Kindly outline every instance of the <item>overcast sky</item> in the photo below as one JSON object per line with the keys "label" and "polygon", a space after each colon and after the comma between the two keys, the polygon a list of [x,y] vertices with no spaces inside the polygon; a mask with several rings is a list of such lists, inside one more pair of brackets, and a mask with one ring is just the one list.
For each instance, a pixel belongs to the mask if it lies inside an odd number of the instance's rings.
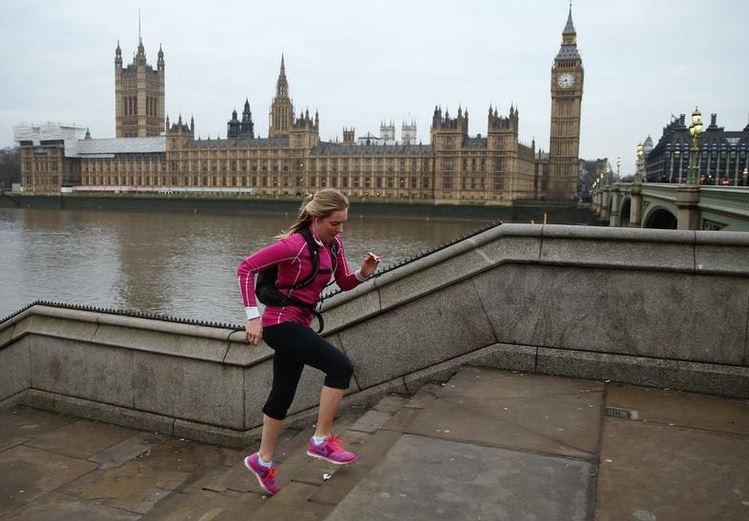
{"label": "overcast sky", "polygon": [[[256,131],[267,137],[269,110],[283,52],[294,109],[319,110],[321,139],[342,138],[342,126],[355,127],[357,137],[368,132],[378,134],[381,120],[394,120],[398,139],[402,120],[416,120],[419,139],[428,144],[430,119],[436,104],[456,114],[459,105],[470,110],[469,134],[486,134],[486,114],[490,103],[506,115],[512,102],[520,109],[520,140],[548,151],[550,107],[550,68],[558,50],[569,7],[566,0],[481,1],[379,0],[371,2],[336,1],[175,1],[3,0],[0,6],[0,147],[12,146],[14,124],[57,122],[89,128],[95,139],[115,136],[114,99],[114,50],[119,39],[125,64],[130,63],[138,43],[138,8],[142,14],[142,37],[149,63],[155,66],[159,44],[164,48],[166,67],[166,109],[171,118],[195,116],[197,135],[226,137],[226,121],[249,97]],[[614,167],[617,156],[623,159],[622,176],[632,172],[636,145],[650,134],[656,142],[672,114],[689,113],[698,105],[708,123],[711,113],[718,113],[718,123],[728,130],[741,130],[749,118],[749,0],[575,0],[573,17],[585,71],[580,156],[586,159],[609,157]]]}

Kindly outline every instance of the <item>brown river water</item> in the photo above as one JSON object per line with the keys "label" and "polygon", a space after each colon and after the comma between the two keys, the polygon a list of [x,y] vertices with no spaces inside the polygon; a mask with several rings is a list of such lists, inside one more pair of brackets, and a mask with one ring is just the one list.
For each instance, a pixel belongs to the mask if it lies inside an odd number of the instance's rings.
{"label": "brown river water", "polygon": [[[244,313],[235,275],[236,266],[244,257],[272,241],[274,236],[291,223],[285,215],[237,215],[173,212],[19,209],[0,209],[0,320],[36,300],[145,312],[175,317],[234,324],[243,324]],[[486,225],[489,221],[441,220],[365,217],[350,218],[344,230],[347,257],[352,268],[357,267],[368,250],[382,257],[383,267],[454,239]]]}

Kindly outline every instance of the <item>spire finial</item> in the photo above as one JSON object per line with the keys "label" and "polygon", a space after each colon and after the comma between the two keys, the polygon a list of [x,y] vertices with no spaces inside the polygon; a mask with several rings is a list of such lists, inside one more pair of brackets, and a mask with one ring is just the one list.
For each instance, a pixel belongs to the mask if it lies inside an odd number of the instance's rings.
{"label": "spire finial", "polygon": [[138,15],[139,21],[138,19],[139,25],[138,24],[139,37],[139,42],[142,42],[141,29],[141,11],[142,10],[138,9]]}
{"label": "spire finial", "polygon": [[574,33],[576,32],[574,26],[572,18],[572,3],[570,0],[570,3],[568,17],[563,33]]}

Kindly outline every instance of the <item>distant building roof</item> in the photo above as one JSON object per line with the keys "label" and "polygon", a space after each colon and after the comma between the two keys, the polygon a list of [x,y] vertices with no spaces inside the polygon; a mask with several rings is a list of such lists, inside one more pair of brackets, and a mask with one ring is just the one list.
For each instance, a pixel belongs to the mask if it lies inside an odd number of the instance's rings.
{"label": "distant building roof", "polygon": [[116,138],[102,139],[89,139],[79,140],[77,144],[78,149],[77,154],[80,157],[96,157],[104,155],[127,154],[164,153],[166,150],[166,136],[156,136],[154,137]]}
{"label": "distant building roof", "polygon": [[202,149],[221,148],[229,146],[235,146],[240,145],[252,148],[269,147],[278,147],[287,146],[289,142],[288,136],[284,136],[268,138],[260,138],[240,135],[238,138],[218,139],[192,139],[187,141],[184,146],[185,149]]}
{"label": "distant building roof", "polygon": [[416,145],[412,144],[392,145],[346,145],[337,143],[321,142],[312,149],[311,154],[313,156],[341,155],[352,156],[360,155],[364,156],[381,155],[428,155],[432,153],[432,145]]}
{"label": "distant building roof", "polygon": [[49,122],[38,126],[23,124],[14,127],[14,140],[22,146],[26,145],[37,146],[51,142],[60,141],[64,142],[65,157],[77,157],[77,142],[85,137],[86,129],[78,127],[58,124]]}
{"label": "distant building roof", "polygon": [[165,136],[133,138],[86,139],[87,129],[79,127],[69,126],[53,123],[47,123],[39,126],[29,125],[19,125],[14,128],[14,140],[21,145],[37,146],[57,141],[63,142],[65,157],[112,157],[116,154],[145,153],[164,153],[166,149],[166,140]]}
{"label": "distant building roof", "polygon": [[578,50],[576,45],[562,45],[556,57],[557,60],[561,60],[576,59],[580,57]]}

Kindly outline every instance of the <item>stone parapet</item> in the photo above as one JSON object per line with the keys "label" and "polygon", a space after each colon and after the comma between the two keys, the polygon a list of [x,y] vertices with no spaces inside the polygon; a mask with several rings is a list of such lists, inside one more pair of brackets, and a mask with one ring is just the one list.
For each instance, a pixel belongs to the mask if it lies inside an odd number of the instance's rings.
{"label": "stone parapet", "polygon": [[[507,224],[492,228],[378,275],[350,292],[336,294],[325,301],[326,337],[350,356],[356,372],[346,398],[347,403],[371,403],[390,390],[413,391],[428,381],[447,379],[459,366],[467,364],[616,381],[749,398],[748,332],[749,314],[749,234]],[[230,445],[244,445],[262,424],[261,410],[272,380],[272,350],[265,345],[247,346],[240,328],[199,325],[48,305],[34,305],[0,324],[0,403],[13,401],[90,418]],[[308,368],[303,374],[291,412],[292,418],[307,418],[314,413],[324,375]]]}

